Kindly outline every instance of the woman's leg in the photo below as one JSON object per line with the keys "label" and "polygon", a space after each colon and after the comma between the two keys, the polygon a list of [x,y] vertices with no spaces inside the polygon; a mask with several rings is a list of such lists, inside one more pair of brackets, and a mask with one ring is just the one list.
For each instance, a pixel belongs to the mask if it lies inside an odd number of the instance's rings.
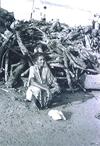
{"label": "woman's leg", "polygon": [[41,95],[41,89],[37,87],[33,86],[31,86],[29,87],[28,88],[26,92],[26,99],[30,101],[32,100],[32,96],[34,95],[37,100]]}

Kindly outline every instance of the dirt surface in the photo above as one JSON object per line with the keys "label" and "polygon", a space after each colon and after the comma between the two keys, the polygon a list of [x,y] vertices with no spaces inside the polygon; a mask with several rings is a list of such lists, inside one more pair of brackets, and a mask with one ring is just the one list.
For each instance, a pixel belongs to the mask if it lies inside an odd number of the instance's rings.
{"label": "dirt surface", "polygon": [[[25,97],[24,95],[23,97],[24,89],[17,89],[17,90],[10,88],[8,89],[4,86],[0,86],[0,146],[100,146],[100,120],[94,117],[99,111],[100,113],[100,91],[94,91],[85,93],[81,91],[80,91],[73,93],[64,92],[60,95],[54,99],[54,103],[51,109],[47,109],[39,111],[37,111],[35,107],[33,101],[29,107],[28,107],[23,100]],[[66,118],[66,121],[61,120],[59,121],[55,121],[51,119],[48,115],[48,112],[52,109],[57,109],[63,111]]]}

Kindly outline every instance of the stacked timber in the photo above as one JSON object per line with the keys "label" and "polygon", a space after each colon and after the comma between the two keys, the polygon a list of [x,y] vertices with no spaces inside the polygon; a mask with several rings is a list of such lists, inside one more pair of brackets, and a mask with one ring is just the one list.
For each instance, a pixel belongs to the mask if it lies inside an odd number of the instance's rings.
{"label": "stacked timber", "polygon": [[[82,87],[80,81],[81,76],[85,74],[86,73],[94,74],[98,74],[99,72],[99,65],[97,57],[94,55],[94,51],[99,53],[99,47],[100,33],[93,30],[91,26],[87,26],[83,27],[82,26],[74,27],[72,28],[65,24],[61,24],[61,23],[57,21],[55,22],[49,22],[30,20],[32,21],[16,21],[16,19],[13,23],[14,18],[9,22],[11,22],[8,28],[8,25],[4,25],[4,30],[5,30],[3,34],[5,36],[5,31],[8,30],[8,34],[2,39],[1,38],[0,57],[0,73],[4,72],[4,76],[2,76],[2,78],[4,77],[6,83],[10,82],[10,86],[12,87],[16,85],[16,83],[20,81],[21,76],[24,76],[30,66],[34,64],[34,54],[39,51],[43,52],[47,63],[55,77],[59,80],[63,80],[67,82],[66,87],[66,88],[70,88],[72,90],[77,86]],[[11,28],[12,23],[15,24]],[[5,19],[6,22],[9,19]]]}

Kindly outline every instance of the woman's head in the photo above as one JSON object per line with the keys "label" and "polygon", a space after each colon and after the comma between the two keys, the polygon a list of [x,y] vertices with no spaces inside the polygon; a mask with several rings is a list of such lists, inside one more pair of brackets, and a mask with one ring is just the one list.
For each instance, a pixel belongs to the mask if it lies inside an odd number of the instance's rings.
{"label": "woman's head", "polygon": [[39,67],[43,67],[45,62],[43,54],[44,53],[38,52],[34,54],[34,59],[35,65],[36,63]]}

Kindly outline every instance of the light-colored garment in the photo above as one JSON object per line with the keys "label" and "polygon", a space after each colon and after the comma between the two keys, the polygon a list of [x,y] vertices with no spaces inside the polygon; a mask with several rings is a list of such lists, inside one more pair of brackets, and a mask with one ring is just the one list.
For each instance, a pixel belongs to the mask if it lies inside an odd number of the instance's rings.
{"label": "light-colored garment", "polygon": [[42,104],[45,102],[46,102],[47,98],[46,97],[46,93],[45,91],[40,89],[40,88],[33,85],[32,85],[31,81],[31,77],[35,82],[42,84],[46,84],[48,86],[53,88],[54,87],[58,87],[58,85],[55,78],[54,77],[51,72],[47,65],[45,64],[42,70],[41,76],[40,74],[38,66],[36,65],[30,67],[29,75],[28,86],[29,86],[27,91],[26,94],[26,99],[30,101],[32,100],[32,96],[36,96],[34,97],[39,100],[41,105]]}
{"label": "light-colored garment", "polygon": [[36,98],[37,100],[39,96],[40,98],[41,94],[41,90],[37,87],[33,86],[29,86],[27,91],[26,94],[26,100],[27,98],[30,102],[32,100],[32,96],[33,94]]}
{"label": "light-colored garment", "polygon": [[37,81],[35,82],[42,84],[47,84],[49,86],[50,84],[50,86],[55,84],[56,82],[55,83],[56,80],[52,74],[48,66],[45,64],[42,70],[41,77],[40,74],[39,69],[37,65],[31,66],[29,72],[28,87],[30,84],[30,82],[31,78],[35,80],[33,81]]}

